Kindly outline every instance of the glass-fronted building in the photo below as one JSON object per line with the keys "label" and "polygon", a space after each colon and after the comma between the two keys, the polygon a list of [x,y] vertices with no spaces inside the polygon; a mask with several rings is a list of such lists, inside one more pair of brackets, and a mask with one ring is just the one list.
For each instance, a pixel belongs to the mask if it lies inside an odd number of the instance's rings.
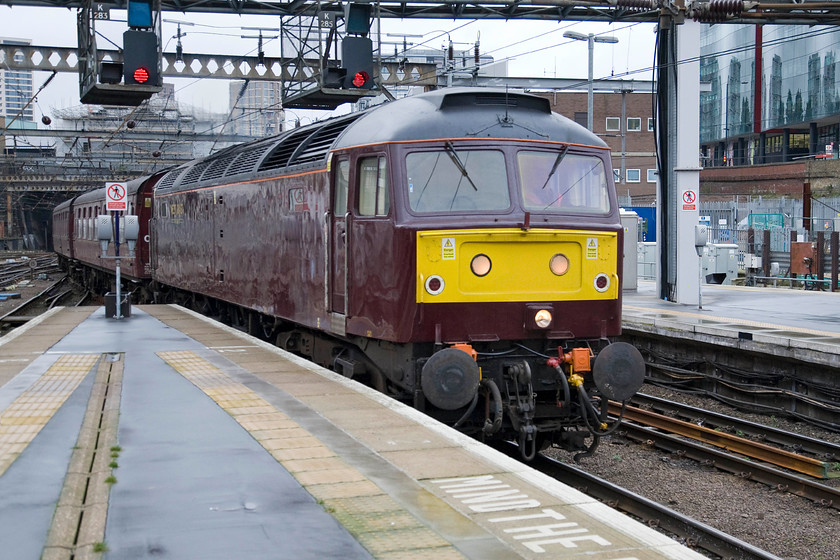
{"label": "glass-fronted building", "polygon": [[797,158],[836,155],[840,141],[840,83],[837,78],[837,58],[840,53],[840,34],[833,26],[733,25],[705,26],[701,36],[701,158],[704,166],[743,165],[791,161]]}
{"label": "glass-fronted building", "polygon": [[[11,122],[14,117],[19,117],[11,124],[10,128],[23,128],[33,121],[33,105],[26,106],[33,94],[33,77],[31,71],[22,71],[0,66],[0,117],[6,117],[6,123]],[[9,46],[27,46],[32,42],[24,39],[16,39],[0,38],[0,44]],[[23,53],[17,52],[12,55],[16,61],[22,61]],[[18,116],[22,109],[25,110]]]}

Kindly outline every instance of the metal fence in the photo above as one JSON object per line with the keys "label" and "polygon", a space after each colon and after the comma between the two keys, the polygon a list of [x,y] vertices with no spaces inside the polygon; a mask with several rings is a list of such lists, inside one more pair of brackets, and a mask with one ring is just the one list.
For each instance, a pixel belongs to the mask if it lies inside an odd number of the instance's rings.
{"label": "metal fence", "polygon": [[[819,232],[824,232],[826,241],[824,251],[825,274],[831,275],[829,238],[832,232],[840,230],[840,197],[812,199],[810,223],[803,216],[804,209],[802,200],[786,198],[768,199],[741,196],[734,201],[701,203],[700,213],[701,221],[708,224],[709,244],[736,244],[738,268],[755,277],[769,276],[777,278],[787,278],[790,274],[791,241],[814,242]],[[655,278],[657,251],[640,243],[638,255],[638,266],[639,278],[650,279]],[[765,231],[769,231],[769,265],[765,267],[762,261],[760,268],[755,258],[765,255]]]}

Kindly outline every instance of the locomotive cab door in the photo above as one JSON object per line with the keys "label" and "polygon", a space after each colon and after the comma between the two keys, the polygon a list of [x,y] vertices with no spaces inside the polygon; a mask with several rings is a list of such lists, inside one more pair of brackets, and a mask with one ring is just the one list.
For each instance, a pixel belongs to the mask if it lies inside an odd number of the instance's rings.
{"label": "locomotive cab door", "polygon": [[336,160],[332,184],[331,210],[328,214],[329,227],[328,270],[327,297],[331,321],[331,330],[341,335],[345,335],[345,321],[347,310],[347,243],[348,199],[350,180],[350,163],[347,157]]}

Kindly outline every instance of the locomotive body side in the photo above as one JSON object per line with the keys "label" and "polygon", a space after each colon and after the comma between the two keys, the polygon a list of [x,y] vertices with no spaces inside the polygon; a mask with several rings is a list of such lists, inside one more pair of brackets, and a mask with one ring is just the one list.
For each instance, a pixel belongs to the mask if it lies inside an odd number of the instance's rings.
{"label": "locomotive body side", "polygon": [[327,174],[322,170],[288,177],[269,177],[157,194],[156,201],[158,207],[154,222],[156,255],[154,275],[156,282],[232,303],[265,315],[313,328],[320,328],[327,317],[324,310],[324,217]]}

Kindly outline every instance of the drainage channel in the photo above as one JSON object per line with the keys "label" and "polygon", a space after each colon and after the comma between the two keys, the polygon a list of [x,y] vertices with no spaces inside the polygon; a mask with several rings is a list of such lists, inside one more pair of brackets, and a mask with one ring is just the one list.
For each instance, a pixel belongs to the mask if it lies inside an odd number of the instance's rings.
{"label": "drainage channel", "polygon": [[41,560],[78,560],[98,557],[108,549],[104,538],[110,488],[116,481],[113,470],[117,468],[120,449],[117,445],[117,432],[124,361],[123,354],[102,354],[99,362],[93,387],[77,442],[70,461],[62,490]]}

